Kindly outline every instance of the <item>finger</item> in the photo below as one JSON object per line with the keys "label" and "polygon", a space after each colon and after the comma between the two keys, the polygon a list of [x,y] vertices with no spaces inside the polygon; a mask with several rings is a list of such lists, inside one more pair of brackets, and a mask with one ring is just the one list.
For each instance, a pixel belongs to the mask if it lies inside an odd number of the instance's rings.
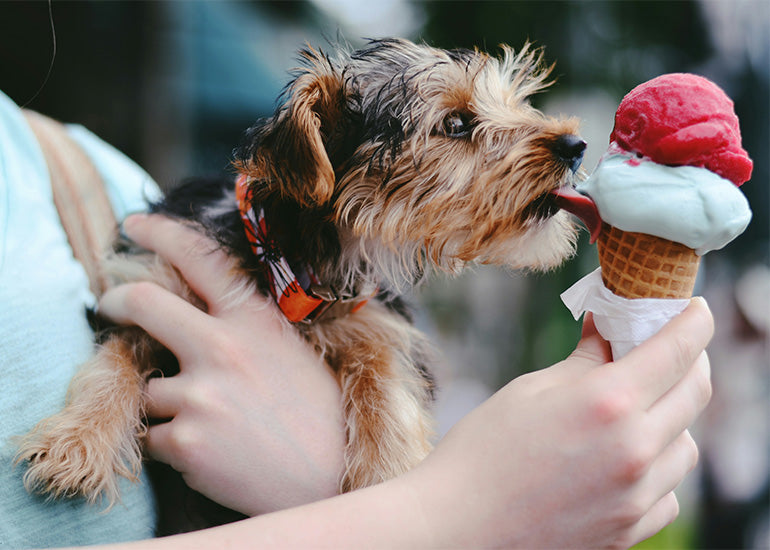
{"label": "finger", "polygon": [[570,359],[564,362],[569,368],[586,369],[594,368],[609,362],[613,359],[609,343],[602,338],[595,326],[592,313],[588,312],[584,318],[581,334],[581,339],[578,343],[575,350],[570,354]]}
{"label": "finger", "polygon": [[123,223],[123,232],[137,244],[158,254],[176,267],[196,294],[208,304],[212,305],[227,292],[229,283],[232,279],[233,263],[223,251],[210,239],[190,226],[161,215],[139,215],[129,216]]}
{"label": "finger", "polygon": [[627,380],[638,393],[638,397],[643,408],[649,407],[683,378],[709,342],[713,334],[713,319],[706,303],[702,298],[694,298],[683,312],[674,318],[662,328],[660,332],[641,344],[626,356],[615,363],[616,374]]}
{"label": "finger", "polygon": [[196,334],[205,335],[210,333],[215,319],[211,317],[183,299],[153,283],[147,282],[141,282],[122,285],[112,288],[103,295],[99,303],[99,312],[119,324],[136,325],[142,328],[167,348],[176,356],[181,364],[196,357],[200,351],[196,345],[198,340],[189,336]]}
{"label": "finger", "polygon": [[677,488],[686,476],[696,467],[698,459],[698,448],[689,431],[685,430],[666,447],[656,459],[641,479],[637,487],[640,501],[652,505]]}
{"label": "finger", "polygon": [[146,413],[149,418],[162,420],[174,418],[181,409],[180,380],[178,376],[164,378],[151,378],[148,382],[146,393],[147,397],[146,404]]}
{"label": "finger", "polygon": [[159,424],[150,427],[145,438],[145,450],[150,457],[156,460],[167,464],[179,472],[183,470],[182,466],[183,462],[180,458],[181,451],[180,450],[183,446],[180,440],[176,427],[173,421],[165,423]]}
{"label": "finger", "polygon": [[598,334],[598,331],[595,325],[593,313],[589,311],[585,313],[583,320],[583,324],[581,330],[581,339],[586,339]]}
{"label": "finger", "polygon": [[710,400],[712,393],[710,378],[710,365],[707,353],[703,351],[685,377],[648,409],[648,418],[663,429],[658,431],[663,439],[661,443],[665,444],[677,437],[684,429],[692,425],[696,418],[704,409]]}
{"label": "finger", "polygon": [[576,350],[591,357],[595,361],[605,363],[612,360],[612,354],[610,344],[599,334],[594,322],[593,314],[590,311],[585,314],[581,334],[581,339]]}
{"label": "finger", "polygon": [[676,497],[674,493],[670,492],[653,505],[652,507],[639,522],[632,527],[629,536],[628,545],[624,542],[624,546],[631,547],[651,537],[673,522],[679,516],[679,505]]}

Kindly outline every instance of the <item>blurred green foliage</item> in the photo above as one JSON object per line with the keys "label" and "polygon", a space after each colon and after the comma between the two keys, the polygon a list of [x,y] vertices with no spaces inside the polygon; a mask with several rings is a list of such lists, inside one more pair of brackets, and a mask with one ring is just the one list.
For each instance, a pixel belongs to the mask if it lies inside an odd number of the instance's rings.
{"label": "blurred green foliage", "polygon": [[696,538],[694,526],[694,522],[690,521],[683,521],[681,519],[668,526],[652,537],[634,546],[632,550],[685,550],[695,548],[695,542]]}
{"label": "blurred green foliage", "polygon": [[702,62],[712,54],[712,47],[704,30],[704,21],[697,2],[689,0],[672,2],[588,1],[549,0],[534,2],[476,0],[478,1],[421,2],[428,16],[423,35],[428,42],[441,47],[477,47],[491,52],[502,42],[517,48],[528,41],[546,48],[546,59],[557,63],[556,72],[560,85],[565,87],[604,86],[622,94],[640,82],[660,73],[673,71]]}

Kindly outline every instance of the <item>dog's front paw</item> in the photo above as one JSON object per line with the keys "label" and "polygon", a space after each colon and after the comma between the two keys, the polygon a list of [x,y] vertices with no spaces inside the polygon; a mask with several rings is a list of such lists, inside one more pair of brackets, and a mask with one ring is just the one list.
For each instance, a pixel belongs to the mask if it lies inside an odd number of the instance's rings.
{"label": "dog's front paw", "polygon": [[118,481],[121,476],[133,481],[137,480],[142,466],[141,442],[146,430],[143,420],[144,381],[132,350],[142,343],[114,336],[100,347],[95,355],[82,367],[70,384],[65,408],[58,413],[41,421],[25,436],[20,438],[16,464],[26,462],[27,470],[24,475],[24,484],[28,491],[48,494],[53,498],[78,496],[86,498],[91,504],[103,498],[110,507],[120,498]]}
{"label": "dog's front paw", "polygon": [[109,508],[119,499],[119,475],[135,481],[141,468],[141,453],[138,442],[133,437],[126,445],[116,447],[105,437],[96,418],[84,419],[66,409],[56,415],[42,421],[20,441],[19,451],[16,456],[16,463],[26,463],[27,469],[23,477],[25,488],[31,492],[47,494],[54,498],[83,496],[90,504],[104,498]]}

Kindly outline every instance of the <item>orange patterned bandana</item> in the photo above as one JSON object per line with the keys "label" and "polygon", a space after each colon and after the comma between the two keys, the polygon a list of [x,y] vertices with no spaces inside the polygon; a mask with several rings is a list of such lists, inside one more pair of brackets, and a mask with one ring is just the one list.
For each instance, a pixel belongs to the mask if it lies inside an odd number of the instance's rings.
{"label": "orange patterned bandana", "polygon": [[236,181],[236,196],[241,216],[248,240],[256,257],[265,264],[271,292],[281,310],[291,323],[304,322],[308,323],[317,319],[336,304],[346,305],[344,313],[356,311],[366,303],[366,299],[348,299],[340,301],[340,297],[332,289],[323,286],[309,265],[304,266],[295,272],[289,264],[276,243],[270,239],[263,208],[254,209],[252,205],[253,191],[246,176],[241,174]]}

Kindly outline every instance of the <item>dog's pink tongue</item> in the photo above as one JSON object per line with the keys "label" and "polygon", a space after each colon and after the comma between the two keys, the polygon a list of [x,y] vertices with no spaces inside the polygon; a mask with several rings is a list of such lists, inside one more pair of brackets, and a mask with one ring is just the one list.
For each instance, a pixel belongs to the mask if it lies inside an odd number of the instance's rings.
{"label": "dog's pink tongue", "polygon": [[602,221],[595,203],[591,198],[580,193],[570,186],[566,186],[551,192],[555,199],[556,205],[560,208],[565,210],[580,218],[590,232],[590,243],[593,244],[598,238],[601,228]]}

